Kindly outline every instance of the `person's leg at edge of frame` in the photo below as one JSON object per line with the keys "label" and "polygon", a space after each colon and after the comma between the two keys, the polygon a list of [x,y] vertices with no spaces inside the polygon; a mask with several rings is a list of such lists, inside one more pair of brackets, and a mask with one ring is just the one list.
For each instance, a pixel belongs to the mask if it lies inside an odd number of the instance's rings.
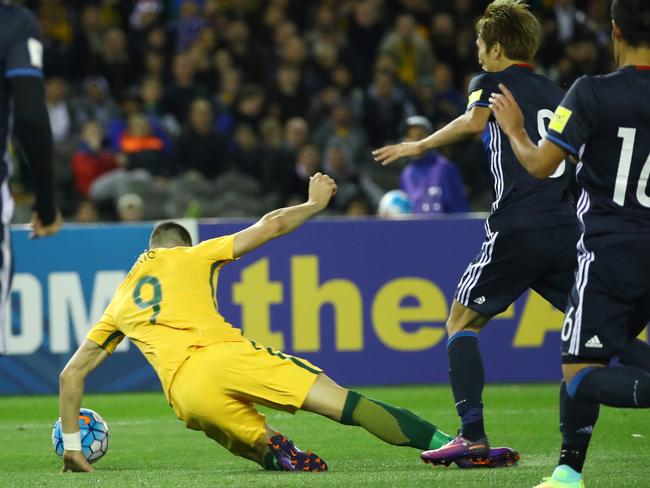
{"label": "person's leg at edge of frame", "polygon": [[[567,389],[567,383],[563,380],[560,387],[560,428],[562,435],[562,444],[560,456],[558,463],[558,477],[564,475],[563,478],[578,480],[581,476],[593,430],[599,416],[600,404],[595,402],[582,402],[570,396]],[[619,355],[619,361],[622,365],[639,368],[650,373],[650,344],[637,338],[630,343]],[[603,366],[604,364],[590,365],[584,367],[594,367]]]}
{"label": "person's leg at edge of frame", "polygon": [[[580,402],[584,404],[604,404],[610,406],[622,408],[650,408],[650,373],[639,368],[627,366],[619,367],[608,367],[603,363],[574,363],[565,361],[563,365],[563,371],[566,387],[565,407],[573,402]],[[543,484],[538,486],[543,487],[551,486],[582,487],[582,470],[588,447],[588,443],[570,445],[570,452],[565,452],[564,442],[559,464],[554,471],[550,481],[557,484]],[[598,415],[589,419],[580,419],[583,423],[593,421],[592,429]],[[583,405],[587,412],[593,414],[593,409]]]}

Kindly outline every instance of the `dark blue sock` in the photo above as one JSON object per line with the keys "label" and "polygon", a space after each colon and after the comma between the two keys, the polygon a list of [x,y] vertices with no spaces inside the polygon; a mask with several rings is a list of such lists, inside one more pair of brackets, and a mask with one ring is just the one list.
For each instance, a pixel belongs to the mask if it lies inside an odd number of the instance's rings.
{"label": "dark blue sock", "polygon": [[455,334],[450,338],[447,345],[450,367],[449,374],[457,411],[462,423],[462,435],[469,440],[478,440],[485,436],[483,417],[482,393],[485,382],[485,375],[478,342],[478,334],[474,332],[464,331]]}
{"label": "dark blue sock", "polygon": [[621,367],[599,367],[585,368],[575,375],[567,387],[568,395],[582,402],[595,402],[615,407],[628,408],[650,408],[650,374],[638,368],[625,366]]}
{"label": "dark blue sock", "polygon": [[562,380],[560,388],[560,430],[562,434],[562,444],[559,465],[565,464],[573,468],[576,472],[581,473],[583,468],[593,429],[598,417],[600,405],[596,403],[587,403],[581,402],[569,396],[567,392],[566,383]]}

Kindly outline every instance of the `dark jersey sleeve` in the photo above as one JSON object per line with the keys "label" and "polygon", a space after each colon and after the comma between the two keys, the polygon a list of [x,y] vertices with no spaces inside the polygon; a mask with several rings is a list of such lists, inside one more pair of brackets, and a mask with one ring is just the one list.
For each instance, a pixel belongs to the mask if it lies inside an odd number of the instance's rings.
{"label": "dark jersey sleeve", "polygon": [[27,10],[20,10],[20,16],[12,27],[13,29],[9,37],[7,49],[5,56],[4,78],[10,78],[20,76],[29,76],[42,77],[43,61],[43,48],[35,19]]}
{"label": "dark jersey sleeve", "polygon": [[13,134],[17,151],[24,156],[31,168],[32,182],[35,195],[34,209],[38,215],[43,225],[50,225],[56,218],[56,209],[54,199],[52,164],[52,155],[53,151],[52,136],[45,102],[42,70],[43,62],[43,48],[40,40],[36,21],[27,9],[19,9],[15,21],[11,24],[12,31],[8,37],[4,76],[9,87],[13,104]]}
{"label": "dark jersey sleeve", "polygon": [[583,76],[575,82],[556,110],[549,124],[547,139],[566,150],[575,157],[579,157],[580,148],[585,143],[592,128],[595,103],[595,99],[591,82],[588,77]]}
{"label": "dark jersey sleeve", "polygon": [[468,97],[467,112],[476,106],[488,108],[489,106],[489,99],[492,92],[499,93],[498,81],[492,73],[485,72],[477,75],[471,80],[468,89]]}

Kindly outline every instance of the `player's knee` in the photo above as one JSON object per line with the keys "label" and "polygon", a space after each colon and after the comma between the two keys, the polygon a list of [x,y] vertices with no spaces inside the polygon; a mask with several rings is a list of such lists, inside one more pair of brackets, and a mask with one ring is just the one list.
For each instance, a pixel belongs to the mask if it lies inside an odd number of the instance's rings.
{"label": "player's knee", "polygon": [[480,329],[473,328],[468,320],[466,320],[462,317],[451,315],[448,319],[446,323],[446,328],[448,336],[451,337],[457,333],[468,330],[472,330],[478,333]]}
{"label": "player's knee", "polygon": [[[575,384],[572,382],[575,380],[579,381],[582,376],[595,367],[602,367],[606,364],[594,363],[564,363],[562,366],[563,377],[567,386],[567,390],[570,392],[575,389]],[[571,396],[574,396],[570,393]]]}
{"label": "player's knee", "polygon": [[322,415],[336,421],[340,421],[348,394],[349,390],[340,386],[330,378],[324,374],[320,374],[311,389],[301,409]]}

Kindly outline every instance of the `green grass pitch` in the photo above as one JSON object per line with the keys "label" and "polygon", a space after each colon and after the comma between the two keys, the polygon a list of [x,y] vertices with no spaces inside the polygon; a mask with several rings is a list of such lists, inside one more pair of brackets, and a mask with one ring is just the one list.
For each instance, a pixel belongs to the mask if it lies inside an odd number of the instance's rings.
{"label": "green grass pitch", "polygon": [[[557,387],[549,385],[501,386],[489,385],[485,393],[487,427],[494,445],[508,444],[521,452],[522,460],[517,468],[489,470],[460,470],[456,468],[434,468],[420,462],[416,450],[385,445],[359,428],[341,426],[312,414],[302,412],[294,416],[264,409],[270,424],[290,436],[301,448],[314,450],[328,462],[331,471],[325,474],[264,472],[255,464],[233,456],[201,433],[187,430],[175,417],[161,393],[86,395],[83,405],[101,413],[109,424],[111,436],[109,454],[95,465],[97,472],[92,474],[60,474],[60,462],[51,447],[51,426],[57,415],[57,397],[0,397],[0,487],[188,487],[294,487],[302,486],[373,487],[532,487],[551,471],[557,461],[560,438],[557,425]],[[650,487],[650,423],[647,412],[603,408],[585,468],[587,487]],[[455,431],[457,424],[449,387],[360,388],[366,395],[408,408],[430,420],[448,432]]]}

